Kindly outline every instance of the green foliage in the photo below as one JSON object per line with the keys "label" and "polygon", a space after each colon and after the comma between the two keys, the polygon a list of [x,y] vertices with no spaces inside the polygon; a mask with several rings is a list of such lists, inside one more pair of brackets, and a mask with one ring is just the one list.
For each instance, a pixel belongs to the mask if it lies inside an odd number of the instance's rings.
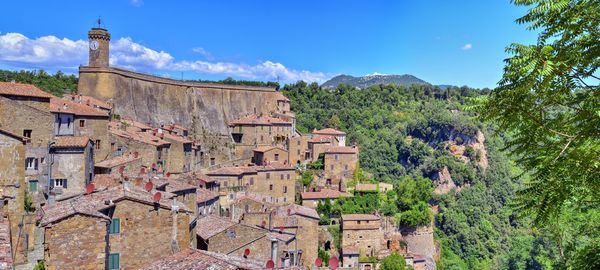
{"label": "green foliage", "polygon": [[411,206],[408,210],[402,212],[395,215],[395,219],[397,223],[410,227],[414,227],[422,225],[429,225],[432,220],[433,216],[432,212],[427,203],[421,201]]}
{"label": "green foliage", "polygon": [[333,212],[337,212],[343,214],[368,214],[373,213],[380,208],[380,201],[377,192],[373,193],[362,193],[359,197],[356,193],[354,197],[346,197],[337,199],[333,208]]}
{"label": "green foliage", "polygon": [[430,180],[421,176],[414,177],[406,176],[401,178],[397,188],[396,188],[398,200],[397,201],[399,209],[403,211],[408,210],[420,202],[427,202],[431,198],[433,190],[433,186],[431,180]]}
{"label": "green foliage", "polygon": [[322,259],[323,261],[323,266],[328,266],[329,261],[330,257],[329,253],[326,251],[320,248],[318,250],[318,257]]}
{"label": "green foliage", "polygon": [[331,224],[331,219],[330,219],[332,211],[332,205],[330,199],[324,199],[326,200],[322,203],[321,201],[318,202],[316,210],[320,217],[319,224],[320,225],[327,225]]}
{"label": "green foliage", "polygon": [[273,87],[277,89],[281,88],[278,82],[274,82],[268,81],[270,82],[256,81],[240,80],[236,80],[230,77],[225,78],[227,79],[217,81],[207,80],[186,80],[192,82],[213,83],[223,84],[234,85],[256,86],[265,87]]}
{"label": "green foliage", "polygon": [[331,225],[327,227],[328,231],[331,235],[333,238],[335,247],[338,249],[338,254],[341,254],[342,245],[341,244],[341,234],[340,225],[338,224],[334,225]]}
{"label": "green foliage", "polygon": [[35,207],[32,199],[31,196],[27,190],[26,189],[24,196],[24,210],[29,213],[31,213],[35,211],[36,209]]}
{"label": "green foliage", "polygon": [[313,179],[313,172],[308,170],[307,170],[303,172],[301,176],[301,182],[304,187],[306,187],[310,185]]}
{"label": "green foliage", "polygon": [[410,267],[406,265],[405,259],[400,255],[398,253],[394,252],[381,260],[380,268],[378,269],[383,270],[404,270],[411,269]]}
{"label": "green foliage", "polygon": [[44,260],[40,260],[40,262],[39,260],[35,266],[34,266],[33,270],[45,270],[45,267]]}
{"label": "green foliage", "polygon": [[64,94],[73,93],[77,91],[78,78],[74,75],[66,75],[60,71],[56,72],[53,76],[43,70],[31,71],[12,71],[0,70],[0,81],[8,82],[13,81],[21,83],[32,84],[47,92],[56,96],[61,96]]}
{"label": "green foliage", "polygon": [[312,170],[323,170],[324,168],[324,154],[320,154],[318,158],[318,159],[313,162],[309,163],[307,167]]}

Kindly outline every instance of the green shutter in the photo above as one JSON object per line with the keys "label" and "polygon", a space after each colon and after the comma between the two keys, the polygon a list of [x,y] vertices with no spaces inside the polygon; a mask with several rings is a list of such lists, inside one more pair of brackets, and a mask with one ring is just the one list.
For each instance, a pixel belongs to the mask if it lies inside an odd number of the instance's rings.
{"label": "green shutter", "polygon": [[116,234],[120,233],[120,219],[116,218],[114,220],[113,218],[109,226],[109,234]]}
{"label": "green shutter", "polygon": [[30,181],[29,184],[29,191],[32,192],[37,192],[38,190],[38,181]]}
{"label": "green shutter", "polygon": [[109,270],[118,269],[120,268],[120,254],[118,253],[111,253],[113,254],[109,254],[108,268]]}

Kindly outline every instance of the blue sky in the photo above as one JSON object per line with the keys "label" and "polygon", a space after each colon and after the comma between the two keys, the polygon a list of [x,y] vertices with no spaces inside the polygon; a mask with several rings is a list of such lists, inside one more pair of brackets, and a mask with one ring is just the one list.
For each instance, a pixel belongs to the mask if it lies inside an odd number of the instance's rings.
{"label": "blue sky", "polygon": [[29,69],[42,68],[52,71],[59,69],[76,74],[76,66],[87,63],[87,32],[99,15],[112,35],[112,48],[111,64],[159,75],[189,79],[221,79],[229,76],[241,79],[294,81],[300,79],[322,82],[338,74],[362,75],[375,73],[392,74],[411,74],[434,84],[468,85],[475,87],[494,87],[501,76],[506,46],[512,42],[535,43],[535,33],[526,31],[525,26],[516,24],[514,20],[525,13],[525,8],[512,6],[508,0],[464,1],[430,0],[398,1],[155,1],[148,0],[93,1],[22,1],[3,2],[4,13],[0,18],[0,69]]}

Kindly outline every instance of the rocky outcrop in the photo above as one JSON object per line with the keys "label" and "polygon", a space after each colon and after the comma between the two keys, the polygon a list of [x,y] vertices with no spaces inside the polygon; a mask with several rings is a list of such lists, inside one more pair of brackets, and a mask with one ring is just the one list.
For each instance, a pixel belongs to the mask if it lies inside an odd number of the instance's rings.
{"label": "rocky outcrop", "polygon": [[443,167],[443,169],[437,173],[437,174],[432,177],[433,183],[435,188],[434,191],[435,194],[445,194],[449,192],[453,189],[456,189],[457,187],[452,178],[448,169],[448,167]]}
{"label": "rocky outcrop", "polygon": [[409,252],[413,253],[418,254],[426,258],[426,269],[436,269],[435,258],[438,256],[437,251],[438,249],[434,240],[434,235],[433,225],[428,226],[421,226],[414,228],[401,228],[402,237],[406,243]]}

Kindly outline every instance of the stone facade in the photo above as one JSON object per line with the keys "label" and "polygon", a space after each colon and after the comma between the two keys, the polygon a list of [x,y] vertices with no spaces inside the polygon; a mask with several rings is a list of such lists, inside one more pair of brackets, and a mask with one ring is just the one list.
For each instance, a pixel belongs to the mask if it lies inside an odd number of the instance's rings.
{"label": "stone facade", "polygon": [[344,190],[347,185],[347,182],[352,179],[358,162],[358,149],[354,147],[330,147],[325,149],[324,154],[324,173],[327,184]]}
{"label": "stone facade", "polygon": [[384,248],[383,243],[384,236],[379,216],[364,214],[353,214],[349,215],[342,215],[342,247],[356,247],[360,256],[375,256]]}
{"label": "stone facade", "polygon": [[270,162],[277,162],[285,164],[289,164],[289,158],[288,151],[280,147],[264,146],[266,147],[261,147],[253,149],[254,155],[252,159],[252,162],[257,165],[267,164]]}
{"label": "stone facade", "polygon": [[51,226],[47,226],[44,231],[44,255],[45,269],[51,270],[66,269],[104,270],[107,253],[108,244],[106,238],[108,228],[109,220],[85,215],[74,215],[63,220]]}
{"label": "stone facade", "polygon": [[50,150],[50,160],[52,163],[50,172],[51,178],[50,187],[53,193],[60,197],[67,197],[78,194],[84,193],[87,185],[94,179],[94,165],[93,161],[94,153],[94,144],[86,137],[81,137],[88,141],[85,146],[61,147],[52,146]]}

